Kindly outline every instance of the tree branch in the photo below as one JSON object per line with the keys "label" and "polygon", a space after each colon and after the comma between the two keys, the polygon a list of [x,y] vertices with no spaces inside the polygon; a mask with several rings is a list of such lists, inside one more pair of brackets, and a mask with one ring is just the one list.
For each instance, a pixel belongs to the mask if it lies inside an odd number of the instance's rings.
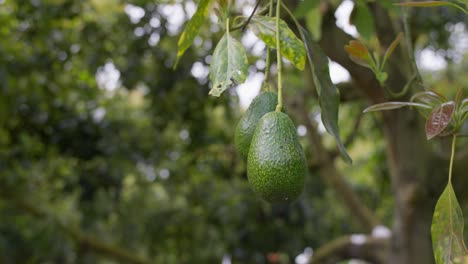
{"label": "tree branch", "polygon": [[334,163],[331,152],[323,146],[322,139],[318,132],[316,123],[310,118],[302,97],[302,99],[300,99],[292,106],[288,109],[292,109],[295,107],[298,114],[301,118],[308,131],[307,134],[313,148],[313,153],[319,153],[315,157],[315,163],[318,164],[319,172],[326,183],[330,185],[341,198],[351,213],[367,231],[370,231],[379,224],[379,220],[377,218],[349,185],[342,174],[338,171]]}
{"label": "tree branch", "polygon": [[55,223],[79,244],[86,247],[92,251],[98,254],[122,263],[141,264],[150,264],[151,262],[132,253],[123,248],[101,241],[98,237],[88,234],[87,234],[78,228],[64,223],[43,209],[37,207],[31,203],[24,200],[9,196],[7,197],[2,193],[3,197],[11,201],[16,207],[33,216],[39,218],[44,218],[51,219]]}
{"label": "tree branch", "polygon": [[348,82],[341,82],[334,85],[338,88],[338,89],[340,93],[340,102],[349,102],[359,100],[363,98],[363,96],[360,92],[355,82],[350,81]]}
{"label": "tree branch", "polygon": [[375,264],[386,263],[388,252],[390,248],[390,243],[388,238],[377,238],[372,236],[360,235],[353,235],[341,237],[332,241],[317,249],[314,253],[309,263],[312,264],[334,264],[340,261],[354,258],[370,262]]}

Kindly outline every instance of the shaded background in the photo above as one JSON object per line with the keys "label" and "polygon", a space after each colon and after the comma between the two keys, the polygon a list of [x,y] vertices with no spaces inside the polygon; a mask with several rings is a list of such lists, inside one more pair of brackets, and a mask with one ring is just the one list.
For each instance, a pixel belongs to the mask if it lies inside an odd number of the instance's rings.
{"label": "shaded background", "polygon": [[[46,0],[17,1],[0,0],[0,263],[138,263],[140,257],[159,263],[296,263],[300,263],[307,254],[300,255],[308,246],[314,249],[343,234],[360,233],[365,231],[318,174],[317,156],[323,155],[313,151],[308,136],[310,128],[296,111],[299,104],[306,110],[306,117],[318,123],[320,114],[309,76],[286,66],[285,87],[290,115],[298,126],[298,133],[309,162],[309,172],[304,193],[297,202],[287,205],[271,205],[259,199],[247,185],[245,164],[233,147],[233,132],[237,120],[256,93],[263,78],[265,46],[249,32],[234,35],[248,48],[251,67],[248,83],[228,91],[219,98],[209,97],[208,71],[210,55],[221,35],[216,16],[210,16],[194,44],[181,61],[177,70],[170,69],[175,61],[177,41],[184,22],[193,14],[197,4],[192,1]],[[349,147],[354,166],[345,165],[338,157],[335,163],[338,169],[345,173],[347,182],[385,226],[392,227],[394,204],[386,160],[386,146],[378,115],[368,115],[361,119],[355,132],[355,121],[369,102],[358,94],[341,91],[344,97],[340,115],[340,124],[344,138],[355,133]],[[450,95],[459,87],[468,88],[467,36],[466,17],[452,9],[439,8],[415,11],[411,20],[414,27],[417,58],[428,86]],[[333,12],[339,10],[338,25],[358,37],[358,31],[350,23],[359,22],[366,31],[366,21],[349,19],[353,1],[327,1]],[[347,71],[332,63],[332,78],[344,88],[351,82]],[[237,1],[233,12],[250,14],[254,1]],[[333,153],[334,141],[327,135],[322,135],[325,146]],[[309,29],[317,33],[316,24],[308,23]],[[401,9],[389,6],[396,15]],[[324,133],[319,122],[317,131]],[[293,7],[296,1],[285,1]]]}

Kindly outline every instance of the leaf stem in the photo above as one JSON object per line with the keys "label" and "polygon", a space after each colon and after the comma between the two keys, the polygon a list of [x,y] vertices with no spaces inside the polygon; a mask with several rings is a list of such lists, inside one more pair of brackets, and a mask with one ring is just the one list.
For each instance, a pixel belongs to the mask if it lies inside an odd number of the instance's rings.
{"label": "leaf stem", "polygon": [[228,36],[230,32],[229,25],[229,17],[227,17],[226,20],[226,33]]}
{"label": "leaf stem", "polygon": [[277,55],[277,59],[278,81],[278,105],[276,106],[276,110],[277,112],[281,112],[283,106],[282,97],[282,60],[281,53],[280,32],[280,26],[279,28],[281,5],[281,0],[277,0],[276,13],[276,33]]}
{"label": "leaf stem", "polygon": [[410,60],[412,71],[414,75],[416,75],[417,84],[423,87],[423,80],[419,71],[414,54],[414,51],[411,39],[411,29],[409,24],[408,15],[408,9],[404,7],[402,7],[403,17],[403,22],[405,37],[406,44],[408,56]]}
{"label": "leaf stem", "polygon": [[449,169],[449,177],[448,181],[450,185],[452,177],[452,173],[454,158],[455,154],[456,140],[457,136],[455,133],[452,138],[452,142],[451,153]]}
{"label": "leaf stem", "polygon": [[[269,76],[270,76],[271,60],[271,48],[268,46],[267,45],[266,66],[264,80],[264,82],[268,82]],[[269,17],[272,17],[273,15],[273,0],[270,0],[269,5],[269,14],[268,12]],[[271,87],[263,85],[262,88],[267,87]],[[267,89],[270,90],[270,88]]]}

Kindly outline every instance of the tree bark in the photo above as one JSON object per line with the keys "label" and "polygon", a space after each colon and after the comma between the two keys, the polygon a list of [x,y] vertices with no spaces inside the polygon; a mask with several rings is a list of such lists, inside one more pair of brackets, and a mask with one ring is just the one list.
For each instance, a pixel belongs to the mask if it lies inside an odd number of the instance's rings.
{"label": "tree bark", "polygon": [[[395,201],[393,230],[391,246],[388,263],[411,264],[429,264],[434,262],[430,234],[430,228],[434,206],[437,198],[430,188],[430,179],[440,177],[440,170],[434,167],[439,166],[440,162],[434,162],[425,134],[422,120],[415,111],[406,109],[402,110],[384,112],[383,124],[382,124],[387,145],[387,155]],[[371,103],[377,103],[387,100],[382,88],[369,70],[353,63],[348,57],[343,48],[352,38],[336,27],[333,13],[329,13],[325,18],[322,29],[323,35],[320,43],[326,54],[348,70],[359,88]],[[386,69],[389,75],[388,86],[396,91],[404,87],[409,78],[411,66],[407,54],[397,51],[396,55],[390,59],[389,65]],[[372,10],[374,11],[377,31],[379,38],[384,45],[388,45],[396,36],[390,19],[384,10],[374,3]]]}

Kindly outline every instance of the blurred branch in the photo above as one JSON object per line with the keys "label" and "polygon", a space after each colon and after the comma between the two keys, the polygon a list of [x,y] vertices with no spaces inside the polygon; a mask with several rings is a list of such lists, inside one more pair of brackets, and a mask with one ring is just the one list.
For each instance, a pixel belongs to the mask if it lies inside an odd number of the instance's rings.
{"label": "blurred branch", "polygon": [[[335,84],[339,91],[340,97],[340,101],[341,103],[352,102],[363,99],[365,97],[364,96],[360,91],[355,82],[351,81],[345,81],[347,82],[342,82]],[[306,94],[307,96],[311,96],[314,98],[319,98],[315,89],[307,89]],[[311,82],[307,79],[309,77],[312,81],[312,76],[307,76],[306,80],[307,82]]]}
{"label": "blurred branch", "polygon": [[360,235],[352,235],[339,238],[332,241],[317,249],[314,253],[312,258],[309,263],[312,264],[333,264],[345,260],[354,258],[366,261],[375,264],[386,263],[387,259],[387,255],[390,248],[389,238],[377,238],[372,236]]}
{"label": "blurred branch", "polygon": [[294,104],[298,113],[307,129],[310,142],[313,148],[313,153],[317,153],[315,162],[318,166],[320,174],[323,178],[334,190],[341,197],[343,202],[349,210],[351,215],[355,217],[364,228],[368,231],[370,231],[379,224],[379,220],[365,204],[350,186],[343,175],[337,169],[334,163],[332,153],[323,146],[322,138],[318,132],[316,123],[310,118],[302,97],[302,100],[300,100]]}
{"label": "blurred branch", "polygon": [[[353,143],[359,132],[359,129],[362,121],[363,115],[361,110],[360,113],[356,119],[355,119],[353,127],[351,132],[347,137],[344,142],[344,146],[347,148]],[[339,152],[336,150],[331,153],[332,159],[334,159],[339,156]]]}
{"label": "blurred branch", "polygon": [[341,82],[336,84],[335,86],[339,89],[340,95],[340,101],[342,102],[346,102],[355,101],[363,98],[362,94],[359,91],[359,89],[354,82],[350,81],[351,82]]}
{"label": "blurred branch", "polygon": [[344,143],[345,147],[349,147],[354,141],[359,131],[359,130],[363,115],[361,111],[360,113],[356,119],[355,120],[352,131],[351,132],[345,140]]}
{"label": "blurred branch", "polygon": [[[367,68],[358,65],[351,60],[344,49],[345,44],[354,39],[353,37],[347,34],[342,30],[336,26],[336,19],[332,9],[324,14],[322,26],[322,37],[319,43],[321,47],[328,57],[342,66],[349,72],[355,84],[352,88],[358,89],[359,93],[364,95],[373,103],[377,103],[386,101],[382,90],[373,73]],[[342,85],[337,85],[340,90],[340,92],[345,90],[339,87]]]}
{"label": "blurred branch", "polygon": [[40,208],[36,205],[13,196],[6,196],[4,192],[0,192],[2,197],[12,202],[16,207],[33,216],[39,218],[45,218],[50,219],[55,223],[79,244],[98,254],[122,263],[141,264],[150,264],[150,261],[135,255],[125,249],[118,246],[112,245],[102,241],[97,237],[86,233],[77,227],[65,223],[51,214],[47,212],[47,210]]}

